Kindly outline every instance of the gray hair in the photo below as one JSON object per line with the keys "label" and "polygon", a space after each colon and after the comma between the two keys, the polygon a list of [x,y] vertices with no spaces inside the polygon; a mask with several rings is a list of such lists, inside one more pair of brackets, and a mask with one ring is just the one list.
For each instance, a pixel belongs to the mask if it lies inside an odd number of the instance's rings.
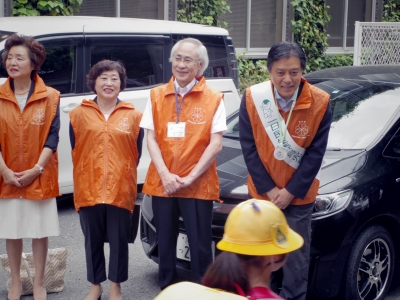
{"label": "gray hair", "polygon": [[283,58],[298,57],[300,61],[301,67],[303,71],[306,69],[306,56],[303,50],[297,43],[291,42],[279,42],[281,43],[274,44],[271,48],[268,54],[267,61],[267,68],[270,72],[273,64],[277,61]]}
{"label": "gray hair", "polygon": [[197,77],[203,75],[204,71],[208,68],[209,60],[207,50],[205,46],[197,39],[191,38],[186,38],[181,40],[180,40],[172,47],[170,56],[169,60],[172,64],[174,54],[180,46],[181,44],[186,42],[194,44],[196,46],[196,52],[198,56],[198,60],[201,65],[201,68],[196,75]]}

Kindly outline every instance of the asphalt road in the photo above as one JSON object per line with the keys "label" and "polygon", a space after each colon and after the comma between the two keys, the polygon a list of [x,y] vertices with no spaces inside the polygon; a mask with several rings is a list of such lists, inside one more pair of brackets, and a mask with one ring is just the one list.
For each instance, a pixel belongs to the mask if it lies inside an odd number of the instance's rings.
{"label": "asphalt road", "polygon": [[[72,202],[65,202],[58,205],[59,215],[59,219],[61,235],[58,237],[49,237],[49,248],[68,247],[68,254],[67,269],[65,279],[65,286],[63,291],[59,293],[48,294],[47,300],[84,300],[90,286],[86,279],[86,273],[84,247],[84,241],[79,221],[78,215],[73,206]],[[123,299],[146,300],[153,299],[160,291],[157,284],[157,265],[144,254],[139,238],[137,238],[134,244],[129,244],[130,257],[129,274],[128,282],[122,283],[122,291]],[[5,285],[9,275],[0,267],[0,299],[7,299],[7,293]],[[103,300],[108,299],[109,281],[103,284]],[[30,239],[24,239],[24,252],[31,252],[31,244]],[[5,240],[0,240],[0,254],[6,253]],[[21,300],[28,300],[33,299],[33,296],[23,296]],[[106,244],[105,249],[107,262],[108,260],[108,244]]]}
{"label": "asphalt road", "polygon": [[[63,291],[59,293],[48,294],[48,299],[53,300],[57,299],[64,300],[83,300],[90,286],[86,279],[85,257],[83,244],[83,237],[79,222],[78,214],[76,213],[71,200],[62,203],[58,205],[61,235],[58,237],[53,237],[49,238],[49,248],[68,247],[68,256],[67,269],[65,279],[65,287]],[[122,289],[123,299],[146,300],[153,299],[160,291],[157,284],[157,265],[144,255],[138,236],[135,243],[129,245],[130,254],[129,277],[128,281],[122,284]],[[7,292],[5,286],[8,276],[4,270],[0,266],[0,299],[7,299]],[[392,287],[390,294],[385,300],[396,300],[400,299],[400,287]],[[102,285],[104,290],[102,299],[108,299],[109,281]],[[31,252],[30,239],[24,240],[24,252]],[[0,240],[0,254],[6,253],[5,244],[5,240]],[[33,299],[32,296],[23,296],[21,300],[28,300]],[[106,259],[108,256],[108,244],[105,245]]]}

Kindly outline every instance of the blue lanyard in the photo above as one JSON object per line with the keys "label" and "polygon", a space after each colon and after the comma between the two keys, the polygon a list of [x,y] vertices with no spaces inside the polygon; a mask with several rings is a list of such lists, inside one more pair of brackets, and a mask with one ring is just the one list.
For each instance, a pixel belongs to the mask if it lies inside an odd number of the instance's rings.
{"label": "blue lanyard", "polygon": [[182,95],[182,100],[179,108],[179,102],[178,95],[176,87],[174,87],[175,91],[176,108],[177,117],[176,119],[176,123],[179,123],[179,116],[182,109],[182,107],[184,100],[185,95],[187,95],[193,88],[196,85],[197,81],[196,81],[192,88],[183,96]]}

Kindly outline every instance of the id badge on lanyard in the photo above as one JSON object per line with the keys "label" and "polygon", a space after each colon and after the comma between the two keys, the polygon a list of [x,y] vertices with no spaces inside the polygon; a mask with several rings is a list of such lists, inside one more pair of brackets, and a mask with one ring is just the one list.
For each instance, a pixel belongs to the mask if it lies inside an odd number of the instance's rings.
{"label": "id badge on lanyard", "polygon": [[185,136],[186,123],[184,122],[177,122],[179,123],[173,122],[168,122],[168,126],[167,137],[172,138],[184,138]]}
{"label": "id badge on lanyard", "polygon": [[[181,111],[184,99],[184,95],[182,98],[181,104],[179,108],[178,99],[178,94],[175,87],[175,97],[176,109],[177,117],[176,122],[168,122],[167,135],[167,137],[172,138],[185,138],[186,122],[179,122],[179,118],[180,112]],[[192,89],[193,87],[187,92],[189,93]],[[197,82],[196,80],[195,85]]]}

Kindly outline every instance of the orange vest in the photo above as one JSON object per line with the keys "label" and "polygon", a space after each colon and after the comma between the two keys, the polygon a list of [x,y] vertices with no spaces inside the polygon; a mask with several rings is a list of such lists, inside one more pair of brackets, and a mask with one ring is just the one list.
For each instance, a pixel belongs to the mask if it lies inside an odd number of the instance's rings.
{"label": "orange vest", "polygon": [[[56,114],[60,96],[59,92],[50,87],[46,87],[42,79],[37,74],[34,78],[35,85],[33,93],[29,99],[23,111],[21,112],[14,94],[11,89],[10,82],[13,79],[8,78],[4,84],[0,86],[0,143],[2,156],[8,168],[15,172],[19,172],[33,168],[37,162],[45,144],[49,133],[52,122]],[[14,185],[6,185],[0,174],[0,198],[22,198],[32,200],[43,200],[59,196],[58,175],[58,159],[57,152],[55,152],[45,167],[45,172],[36,177],[30,185],[18,188]]]}
{"label": "orange vest", "polygon": [[[198,162],[210,142],[212,123],[213,118],[223,97],[223,94],[208,87],[206,84],[204,77],[200,77],[198,82],[189,93],[185,95],[184,100],[178,121],[186,123],[186,133],[184,138],[167,138],[167,126],[168,122],[175,122],[177,117],[175,99],[174,78],[171,79],[168,84],[153,88],[150,93],[151,97],[153,119],[154,123],[154,133],[164,161],[169,171],[181,177],[187,176]],[[216,161],[214,160],[210,167],[188,187],[182,189],[171,195],[172,197],[193,198],[207,200],[219,200],[219,186],[218,177],[216,169]],[[151,162],[143,188],[143,193],[156,196],[167,197],[159,175],[153,163]],[[179,106],[182,98],[179,94]]]}
{"label": "orange vest", "polygon": [[75,207],[77,211],[82,207],[105,203],[126,209],[133,212],[135,202],[137,194],[137,173],[138,157],[137,140],[140,129],[139,125],[142,113],[136,110],[132,104],[125,102],[119,103],[106,121],[97,104],[91,100],[83,100],[81,105],[70,112],[70,118],[75,136],[75,146],[72,151]]}
{"label": "orange vest", "polygon": [[[311,85],[302,77],[303,87],[301,93],[296,102],[288,127],[288,132],[298,146],[305,148],[309,147],[317,132],[320,124],[325,114],[329,101],[329,94]],[[261,161],[277,187],[281,189],[286,187],[296,170],[283,161],[277,160],[274,156],[274,152],[275,148],[268,136],[257,112],[251,93],[250,89],[246,89],[246,107],[250,120],[257,149]],[[299,205],[311,203],[315,200],[319,187],[319,180],[315,178],[309,190],[304,199],[294,198],[291,203],[293,205]],[[248,180],[249,193],[253,198],[269,200],[266,194],[260,195],[257,192],[249,173]],[[281,116],[286,122],[289,115],[289,111],[285,113],[278,105]]]}

